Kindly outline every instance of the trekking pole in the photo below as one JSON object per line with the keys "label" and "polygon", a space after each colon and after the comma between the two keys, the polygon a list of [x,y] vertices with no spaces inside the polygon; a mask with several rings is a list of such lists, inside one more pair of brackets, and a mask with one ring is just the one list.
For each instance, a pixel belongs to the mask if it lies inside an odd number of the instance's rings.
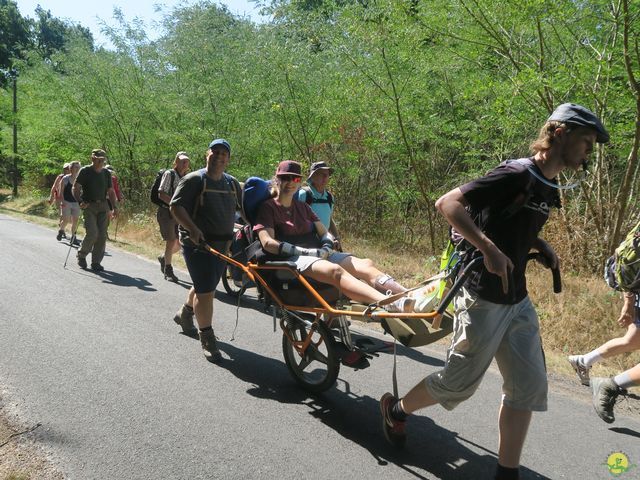
{"label": "trekking pole", "polygon": [[115,229],[114,238],[114,242],[117,241],[118,224],[120,215],[117,215],[116,218]]}
{"label": "trekking pole", "polygon": [[76,234],[80,223],[78,218],[78,222],[77,224],[74,232],[72,232],[72,235],[69,242],[69,247],[65,260],[63,267],[63,269],[66,269],[66,267],[69,255],[74,243],[76,239]]}

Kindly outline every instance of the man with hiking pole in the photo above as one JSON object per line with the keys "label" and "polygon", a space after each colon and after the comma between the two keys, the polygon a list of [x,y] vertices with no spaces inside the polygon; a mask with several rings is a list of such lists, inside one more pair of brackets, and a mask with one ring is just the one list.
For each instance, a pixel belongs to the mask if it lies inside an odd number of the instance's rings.
{"label": "man with hiking pole", "polygon": [[117,214],[116,199],[109,170],[103,168],[106,160],[106,152],[101,149],[93,149],[91,155],[92,164],[82,167],[73,185],[73,195],[83,211],[84,225],[86,233],[78,252],[77,257],[78,265],[83,269],[87,268],[86,256],[91,252],[91,269],[96,272],[100,272],[105,269],[101,264],[105,250],[110,209],[107,196],[113,207],[111,214],[114,218]]}
{"label": "man with hiking pole", "polygon": [[454,229],[470,246],[469,254],[462,258],[463,267],[473,259],[482,256],[484,263],[473,275],[454,300],[454,332],[444,368],[428,376],[400,399],[387,392],[380,400],[384,434],[388,441],[397,446],[405,444],[405,428],[407,417],[415,411],[438,403],[449,411],[474,394],[494,356],[503,378],[502,400],[498,415],[499,431],[498,461],[495,479],[518,479],[520,458],[533,411],[545,411],[547,407],[547,379],[537,315],[527,293],[525,271],[528,252],[535,248],[545,256],[547,267],[558,267],[558,259],[553,249],[538,235],[548,218],[550,207],[560,207],[556,178],[564,169],[577,170],[584,167],[596,143],[607,143],[609,136],[599,119],[589,110],[579,105],[568,103],[559,106],[544,124],[537,139],[531,144],[532,158],[504,162],[484,176],[452,190],[437,200],[436,207]]}

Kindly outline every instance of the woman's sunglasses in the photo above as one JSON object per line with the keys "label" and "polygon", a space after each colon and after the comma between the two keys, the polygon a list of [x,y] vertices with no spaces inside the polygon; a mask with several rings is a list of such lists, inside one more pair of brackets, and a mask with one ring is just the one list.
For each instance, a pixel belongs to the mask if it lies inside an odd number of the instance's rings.
{"label": "woman's sunglasses", "polygon": [[301,178],[300,176],[290,175],[280,175],[277,177],[280,181],[285,182],[301,183]]}

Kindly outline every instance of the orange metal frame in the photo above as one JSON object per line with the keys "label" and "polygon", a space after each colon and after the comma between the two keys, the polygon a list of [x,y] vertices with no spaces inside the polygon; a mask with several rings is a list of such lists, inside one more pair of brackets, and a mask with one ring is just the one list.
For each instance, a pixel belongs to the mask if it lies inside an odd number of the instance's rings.
{"label": "orange metal frame", "polygon": [[[388,312],[378,306],[373,305],[363,311],[337,309],[328,304],[302,274],[295,269],[285,266],[261,265],[250,262],[245,265],[205,244],[206,250],[229,264],[241,269],[253,283],[259,282],[279,306],[284,309],[312,313],[319,317],[322,313],[334,316],[343,315],[379,320],[383,318],[414,319],[431,319],[432,327],[436,329],[440,328],[441,316],[435,311],[424,313],[412,313]],[[281,298],[267,283],[259,274],[259,270],[285,270],[293,274],[321,306],[316,308],[302,305],[290,305],[284,302]]]}

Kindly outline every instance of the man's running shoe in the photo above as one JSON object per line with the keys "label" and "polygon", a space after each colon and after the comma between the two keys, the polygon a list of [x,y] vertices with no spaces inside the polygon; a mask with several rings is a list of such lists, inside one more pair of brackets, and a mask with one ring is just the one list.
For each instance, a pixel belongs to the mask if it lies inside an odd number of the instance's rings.
{"label": "man's running shoe", "polygon": [[380,408],[382,415],[382,424],[384,435],[388,442],[396,447],[400,448],[404,447],[406,440],[406,435],[405,431],[406,421],[399,421],[393,418],[391,414],[391,410],[394,405],[398,401],[392,394],[387,392],[380,398]]}
{"label": "man's running shoe", "polygon": [[613,382],[612,378],[595,377],[591,381],[591,385],[593,397],[592,397],[594,409],[600,418],[607,423],[613,423],[615,419],[613,410],[617,397],[622,393],[626,392]]}
{"label": "man's running shoe", "polygon": [[591,368],[586,366],[582,363],[582,357],[579,355],[572,355],[568,357],[569,364],[570,363],[577,375],[582,385],[589,386],[590,384],[590,377],[589,373]]}

